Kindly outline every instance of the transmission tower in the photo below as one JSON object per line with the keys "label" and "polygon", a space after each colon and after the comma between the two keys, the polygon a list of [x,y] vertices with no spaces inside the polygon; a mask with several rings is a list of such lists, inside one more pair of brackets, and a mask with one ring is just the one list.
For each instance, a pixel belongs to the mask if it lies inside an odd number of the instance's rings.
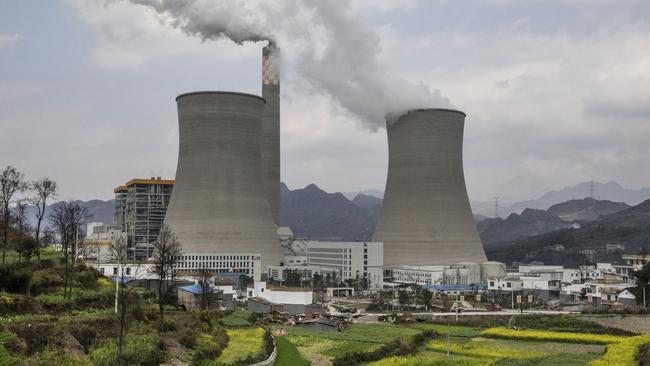
{"label": "transmission tower", "polygon": [[499,216],[499,201],[500,197],[499,196],[495,196],[497,197],[494,197],[494,202],[495,214],[495,218],[498,218]]}

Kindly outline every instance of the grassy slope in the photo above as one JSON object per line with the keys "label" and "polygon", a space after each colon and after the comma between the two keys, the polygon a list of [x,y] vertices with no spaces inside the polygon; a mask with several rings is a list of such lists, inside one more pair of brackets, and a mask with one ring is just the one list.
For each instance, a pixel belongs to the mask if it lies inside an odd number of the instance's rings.
{"label": "grassy slope", "polygon": [[309,366],[310,362],[304,359],[300,354],[295,346],[289,341],[283,337],[279,337],[276,339],[276,343],[278,354],[275,365],[278,366]]}

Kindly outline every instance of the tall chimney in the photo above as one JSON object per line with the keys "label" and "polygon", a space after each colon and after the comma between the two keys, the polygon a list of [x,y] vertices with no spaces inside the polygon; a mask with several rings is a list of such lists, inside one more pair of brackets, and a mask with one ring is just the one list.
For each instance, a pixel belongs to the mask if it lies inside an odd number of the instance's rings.
{"label": "tall chimney", "polygon": [[268,46],[263,48],[262,71],[263,84],[262,91],[262,95],[266,102],[266,106],[264,110],[262,128],[261,156],[262,160],[262,178],[267,194],[273,216],[274,223],[279,227],[280,221],[280,79],[279,69],[280,63],[280,49],[271,41]]}
{"label": "tall chimney", "polygon": [[384,242],[384,265],[388,268],[409,265],[448,265],[465,261],[481,262],[487,259],[475,226],[466,190],[463,168],[462,149],[465,114],[459,111],[442,109],[419,109],[410,111],[393,121],[388,120],[387,129],[389,156],[389,165],[383,205],[373,239]]}

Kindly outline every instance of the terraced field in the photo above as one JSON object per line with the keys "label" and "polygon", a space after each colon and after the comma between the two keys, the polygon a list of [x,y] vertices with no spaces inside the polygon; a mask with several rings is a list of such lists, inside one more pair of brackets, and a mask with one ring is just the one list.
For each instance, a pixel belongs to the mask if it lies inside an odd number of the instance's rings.
{"label": "terraced field", "polygon": [[[331,332],[310,330],[296,327],[283,328],[289,333],[281,339],[296,347],[287,347],[293,351],[293,358],[301,357],[312,365],[347,365],[351,363],[345,356],[356,353],[370,352],[385,349],[384,345],[399,338],[407,340],[424,331],[434,331],[439,334],[434,339],[420,345],[415,350],[407,352],[397,349],[391,350],[386,354],[365,363],[365,365],[381,366],[396,365],[465,365],[512,366],[525,365],[552,366],[602,365],[607,364],[624,366],[637,364],[637,360],[643,351],[642,345],[650,343],[650,336],[640,336],[634,337],[603,334],[592,334],[576,332],[561,332],[530,329],[524,330],[516,330],[500,327],[481,330],[474,327],[425,323],[403,325],[381,324],[356,324],[342,332]],[[291,364],[282,362],[282,348],[276,365],[282,366]]]}

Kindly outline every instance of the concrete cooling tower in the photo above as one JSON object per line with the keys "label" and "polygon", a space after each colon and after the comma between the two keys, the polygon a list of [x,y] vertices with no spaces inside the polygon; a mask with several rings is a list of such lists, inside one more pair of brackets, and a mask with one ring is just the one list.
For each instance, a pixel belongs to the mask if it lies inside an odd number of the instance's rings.
{"label": "concrete cooling tower", "polygon": [[[247,94],[224,92],[195,92],[178,96],[176,100],[179,114],[179,153],[175,184],[166,215],[165,221],[178,237],[184,254],[238,254],[228,257],[195,256],[189,259],[250,259],[249,254],[261,256],[261,270],[265,272],[266,266],[279,264],[281,250],[261,174],[261,148],[262,118],[265,107],[265,100],[257,96]],[[231,262],[237,267],[239,262]]]}
{"label": "concrete cooling tower", "polygon": [[481,262],[487,260],[473,220],[465,185],[462,157],[462,145],[465,114],[459,111],[442,109],[419,109],[410,111],[393,121],[387,122],[387,130],[389,154],[389,166],[383,204],[373,240],[384,242],[384,266],[389,268],[407,265],[449,265],[464,261]]}
{"label": "concrete cooling tower", "polygon": [[279,226],[280,220],[280,90],[279,73],[280,51],[273,42],[268,46],[263,48],[262,75],[263,80],[262,95],[267,102],[263,117],[262,130],[262,148],[261,152],[262,160],[262,178],[267,194],[275,224]]}

